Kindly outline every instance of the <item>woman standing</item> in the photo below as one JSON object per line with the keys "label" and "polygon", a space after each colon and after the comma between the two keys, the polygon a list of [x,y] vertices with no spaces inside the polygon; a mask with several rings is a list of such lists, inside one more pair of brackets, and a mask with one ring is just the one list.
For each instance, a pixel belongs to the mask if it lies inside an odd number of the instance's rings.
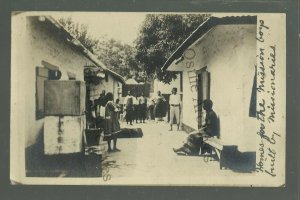
{"label": "woman standing", "polygon": [[[111,93],[107,93],[106,98],[107,102],[105,106],[105,128],[104,135],[105,139],[108,143],[108,152],[116,152],[121,151],[116,147],[117,143],[117,135],[120,131],[120,125],[118,119],[118,114],[119,110],[113,100],[113,94]],[[112,150],[111,144],[111,140],[113,140],[113,148]]]}
{"label": "woman standing", "polygon": [[158,121],[163,121],[163,117],[165,117],[166,113],[166,101],[164,97],[162,96],[160,91],[158,91],[157,96],[155,99],[155,105],[154,110],[155,120]]}
{"label": "woman standing", "polygon": [[154,99],[150,99],[150,97],[147,101],[147,119],[150,120],[154,120],[155,118],[154,114],[154,110],[155,100]]}

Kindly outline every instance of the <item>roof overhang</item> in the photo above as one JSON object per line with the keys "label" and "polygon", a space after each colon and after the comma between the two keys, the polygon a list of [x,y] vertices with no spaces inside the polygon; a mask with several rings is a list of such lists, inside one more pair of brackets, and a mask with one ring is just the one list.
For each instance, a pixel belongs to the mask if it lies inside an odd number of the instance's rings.
{"label": "roof overhang", "polygon": [[[211,17],[209,18],[205,21],[181,44],[166,61],[161,69],[163,71],[167,70],[169,66],[173,63],[175,64],[180,62],[180,60],[185,50],[189,48],[192,44],[202,37],[209,31],[213,28],[218,25],[224,25],[245,24],[257,24],[257,17],[255,16],[231,16],[227,17]],[[176,65],[172,65],[172,72],[173,71],[182,71],[182,69],[174,67]]]}
{"label": "roof overhang", "polygon": [[111,70],[106,66],[91,52],[78,40],[76,39],[74,35],[73,35],[68,31],[56,20],[53,17],[49,16],[37,16],[40,22],[41,21],[45,21],[49,22],[53,25],[61,32],[64,34],[66,41],[67,41],[74,46],[78,50],[87,58],[91,61],[96,65],[95,68],[100,68],[105,71],[111,75],[116,79],[123,84],[125,84],[125,81],[123,77],[117,73]]}

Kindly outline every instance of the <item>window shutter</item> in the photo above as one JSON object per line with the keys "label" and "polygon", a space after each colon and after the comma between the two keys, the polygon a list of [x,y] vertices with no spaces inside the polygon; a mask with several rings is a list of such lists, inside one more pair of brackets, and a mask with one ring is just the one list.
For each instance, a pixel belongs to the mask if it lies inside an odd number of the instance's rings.
{"label": "window shutter", "polygon": [[36,119],[39,119],[43,117],[44,115],[44,81],[49,79],[49,70],[46,68],[40,67],[36,67]]}

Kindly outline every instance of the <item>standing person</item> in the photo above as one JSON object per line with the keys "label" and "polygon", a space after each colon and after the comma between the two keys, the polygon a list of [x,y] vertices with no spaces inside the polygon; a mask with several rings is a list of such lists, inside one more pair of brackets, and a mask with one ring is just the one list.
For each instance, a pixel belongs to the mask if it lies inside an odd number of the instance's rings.
{"label": "standing person", "polygon": [[[117,152],[121,151],[117,148],[117,135],[120,131],[120,126],[118,118],[118,112],[119,112],[118,108],[114,102],[113,99],[113,94],[109,92],[108,94],[107,92],[106,98],[107,102],[105,106],[105,129],[104,134],[106,139],[108,143],[108,152]],[[113,140],[113,149],[111,146],[111,140]]]}
{"label": "standing person", "polygon": [[154,120],[155,119],[154,112],[155,100],[153,99],[148,99],[147,103],[148,107],[148,119],[150,120]]}
{"label": "standing person", "polygon": [[133,103],[134,109],[133,120],[137,121],[135,122],[138,123],[139,113],[140,112],[139,107],[139,103],[137,95],[134,97],[133,98]]}
{"label": "standing person", "polygon": [[179,130],[180,115],[181,105],[181,101],[180,96],[181,95],[177,94],[177,89],[175,86],[172,90],[172,95],[171,93],[169,101],[170,109],[170,131],[174,130],[172,128],[174,118],[175,116],[177,126],[177,130]]}
{"label": "standing person", "polygon": [[147,108],[147,101],[146,96],[145,98],[143,93],[142,93],[139,99],[139,106],[140,114],[139,112],[140,116],[139,114],[140,123],[145,123],[146,114]]}
{"label": "standing person", "polygon": [[93,127],[97,124],[95,124],[96,120],[96,117],[94,108],[93,101],[89,99],[87,102],[86,107],[86,112],[85,110],[86,116],[86,124],[87,128]]}
{"label": "standing person", "polygon": [[99,97],[99,98],[94,101],[94,105],[96,118],[96,127],[99,128],[103,128],[104,119],[105,111],[106,98],[105,94],[105,90],[103,90]]}
{"label": "standing person", "polygon": [[160,121],[164,120],[161,118],[165,117],[166,113],[166,103],[165,105],[166,100],[165,99],[162,95],[160,91],[158,91],[157,96],[155,99],[155,104],[154,111],[155,119],[156,121]]}
{"label": "standing person", "polygon": [[213,102],[210,100],[204,100],[203,103],[203,108],[206,112],[205,123],[200,129],[189,134],[189,135],[186,142],[182,147],[178,148],[173,148],[173,151],[178,154],[182,154],[183,153],[189,155],[198,155],[201,148],[202,148],[204,144],[203,139],[209,137],[214,137],[218,135],[218,119],[216,113],[212,110]]}
{"label": "standing person", "polygon": [[[105,106],[105,90],[101,90],[103,91],[101,92],[98,99],[95,99],[94,104],[96,106]],[[98,110],[97,112],[99,112]]]}
{"label": "standing person", "polygon": [[129,121],[131,126],[132,125],[133,115],[133,101],[134,97],[131,95],[131,91],[128,91],[128,93],[124,100],[124,107],[126,111],[125,120],[126,118],[127,125],[128,123]]}
{"label": "standing person", "polygon": [[120,115],[122,112],[122,107],[120,103],[120,99],[116,99],[115,103],[117,108],[118,108],[118,118],[120,121]]}

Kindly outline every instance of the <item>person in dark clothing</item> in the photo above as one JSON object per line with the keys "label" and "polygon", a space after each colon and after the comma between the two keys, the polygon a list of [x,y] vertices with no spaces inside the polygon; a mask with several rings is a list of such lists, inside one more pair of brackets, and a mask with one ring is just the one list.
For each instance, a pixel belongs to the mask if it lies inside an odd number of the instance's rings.
{"label": "person in dark clothing", "polygon": [[203,103],[203,108],[206,112],[205,125],[200,129],[189,134],[189,135],[186,142],[182,147],[178,148],[173,148],[173,151],[178,154],[197,155],[198,155],[201,147],[203,147],[203,138],[212,137],[217,136],[218,132],[218,127],[217,122],[218,124],[218,119],[216,113],[212,110],[213,102],[210,100],[204,100]]}
{"label": "person in dark clothing", "polygon": [[87,127],[93,127],[95,126],[95,122],[96,122],[95,116],[93,116],[93,112],[95,115],[94,111],[94,107],[93,102],[92,100],[88,100],[86,106],[86,113],[85,111],[86,117],[86,123]]}
{"label": "person in dark clothing", "polygon": [[167,109],[166,105],[166,101],[164,97],[162,95],[160,91],[158,91],[157,96],[155,98],[155,102],[154,113],[156,121],[163,121],[163,117],[167,116],[166,115],[166,111]]}
{"label": "person in dark clothing", "polygon": [[106,95],[105,94],[105,90],[103,90],[98,99],[95,100],[94,103],[95,106],[105,106],[105,99]]}
{"label": "person in dark clothing", "polygon": [[106,101],[105,90],[103,90],[98,99],[95,100],[94,103],[96,119],[96,127],[99,128],[103,128],[104,118],[104,113],[103,113],[105,105],[106,105]]}

